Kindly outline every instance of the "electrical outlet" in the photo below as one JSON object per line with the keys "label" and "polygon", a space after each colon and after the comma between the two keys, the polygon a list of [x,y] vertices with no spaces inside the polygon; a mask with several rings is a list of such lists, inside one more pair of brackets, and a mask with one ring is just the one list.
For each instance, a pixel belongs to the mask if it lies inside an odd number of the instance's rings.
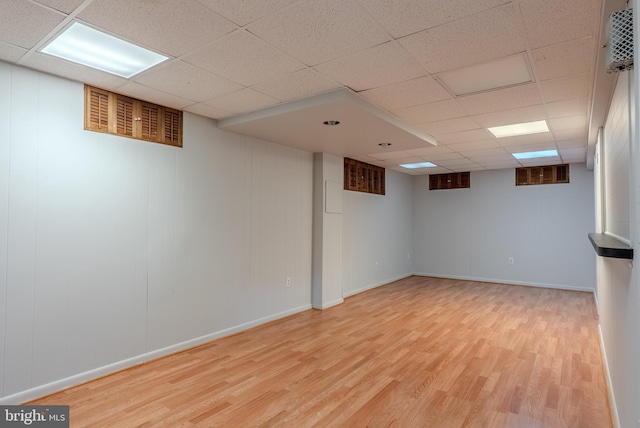
{"label": "electrical outlet", "polygon": [[513,265],[514,263],[514,259],[513,257],[509,257],[508,260],[508,264]]}
{"label": "electrical outlet", "polygon": [[291,287],[291,277],[287,277],[286,282],[286,287]]}

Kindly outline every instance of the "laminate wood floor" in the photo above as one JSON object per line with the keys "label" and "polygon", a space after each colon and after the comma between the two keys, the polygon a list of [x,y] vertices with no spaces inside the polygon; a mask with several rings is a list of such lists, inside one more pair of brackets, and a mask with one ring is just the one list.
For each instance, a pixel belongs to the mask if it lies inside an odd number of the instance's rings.
{"label": "laminate wood floor", "polygon": [[322,311],[310,310],[48,396],[31,404],[69,404],[71,427],[259,427],[558,427],[603,428],[612,426],[597,327],[597,318],[592,295],[588,293],[498,284],[418,277],[411,277],[347,298],[344,304]]}

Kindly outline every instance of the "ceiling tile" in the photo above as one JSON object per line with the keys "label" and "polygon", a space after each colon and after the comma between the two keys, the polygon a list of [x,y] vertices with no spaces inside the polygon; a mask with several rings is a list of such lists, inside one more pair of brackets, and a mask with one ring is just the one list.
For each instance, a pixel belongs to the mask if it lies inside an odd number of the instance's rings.
{"label": "ceiling tile", "polygon": [[237,28],[234,24],[193,0],[171,0],[171,7],[162,7],[155,1],[105,0],[95,0],[77,16],[81,19],[100,28],[107,29],[114,34],[154,50],[177,57],[192,51],[203,45],[211,42]]}
{"label": "ceiling tile", "polygon": [[585,147],[580,147],[576,148],[567,148],[559,149],[559,152],[563,159],[568,158],[585,158],[587,153],[587,148]]}
{"label": "ceiling tile", "polygon": [[135,79],[135,81],[150,87],[199,102],[241,89],[241,86],[224,78],[194,66],[178,60],[174,60],[160,67],[153,68],[139,77]]}
{"label": "ceiling tile", "polygon": [[200,3],[240,26],[244,26],[260,18],[277,12],[284,7],[292,3],[297,0],[196,0]]}
{"label": "ceiling tile", "polygon": [[45,5],[57,10],[68,14],[75,10],[79,6],[85,1],[83,0],[33,0],[39,3]]}
{"label": "ceiling tile", "polygon": [[[0,25],[0,40],[8,44],[28,49],[34,47],[39,41],[50,33],[59,24],[66,18],[66,15],[38,5],[22,0],[4,0],[2,3],[2,25]],[[11,19],[7,19],[3,17],[11,17]]]}
{"label": "ceiling tile", "polygon": [[601,0],[528,0],[520,2],[520,8],[525,28],[528,34],[531,46],[533,49],[592,35],[599,27],[598,22]]}
{"label": "ceiling tile", "polygon": [[242,113],[260,109],[269,106],[277,104],[278,100],[258,92],[251,89],[246,88],[241,90],[205,101],[205,104],[223,110],[230,111],[234,113]]}
{"label": "ceiling tile", "polygon": [[593,43],[593,37],[588,37],[537,49],[532,52],[539,80],[546,80],[578,74],[590,72],[594,66],[595,60],[595,53]]}
{"label": "ceiling tile", "polygon": [[184,57],[184,61],[212,72],[242,85],[249,86],[264,82],[303,69],[304,65],[296,61],[244,30],[238,30],[195,52]]}
{"label": "ceiling tile", "polygon": [[470,163],[472,164],[464,165],[456,165],[448,166],[449,169],[455,172],[460,172],[477,171],[484,170],[488,169],[481,165],[474,163]]}
{"label": "ceiling tile", "polygon": [[499,147],[498,143],[494,140],[483,140],[481,141],[477,141],[464,143],[454,144],[449,145],[450,148],[456,152],[461,152],[477,150],[492,148]]}
{"label": "ceiling tile", "polygon": [[252,86],[252,89],[260,92],[282,101],[289,101],[303,98],[342,87],[339,84],[329,79],[317,72],[311,69],[305,69],[300,71],[266,82]]}
{"label": "ceiling tile", "polygon": [[16,62],[25,55],[29,50],[22,48],[10,44],[4,43],[0,41],[0,60],[11,62]]}
{"label": "ceiling tile", "polygon": [[447,99],[451,98],[450,94],[438,83],[430,75],[418,78],[360,92],[359,94],[371,102],[389,110],[394,110]]}
{"label": "ceiling tile", "polygon": [[561,118],[549,119],[549,126],[552,132],[568,130],[576,129],[580,128],[586,130],[588,120],[586,115],[580,115],[576,116],[570,116]]}
{"label": "ceiling tile", "polygon": [[184,108],[184,110],[201,116],[208,117],[216,119],[221,119],[233,115],[233,113],[213,107],[207,105],[202,103],[197,103]]}
{"label": "ceiling tile", "polygon": [[470,159],[480,157],[497,156],[501,156],[507,153],[505,149],[501,147],[494,147],[490,148],[471,150],[466,150],[460,151],[460,154]]}
{"label": "ceiling tile", "polygon": [[503,163],[510,163],[517,162],[511,154],[506,153],[501,155],[487,156],[477,156],[469,157],[470,159],[479,164],[486,166],[488,164]]}
{"label": "ceiling tile", "polygon": [[395,38],[401,37],[444,24],[509,2],[509,0],[450,0],[446,1],[434,0],[408,0],[402,2],[402,7],[398,7],[397,3],[386,0],[359,0],[360,4]]}
{"label": "ceiling tile", "polygon": [[192,105],[194,101],[170,94],[133,82],[129,82],[117,88],[118,93],[125,93],[129,96],[142,100],[168,107],[181,110],[187,106]]}
{"label": "ceiling tile", "polygon": [[585,129],[578,128],[574,129],[571,129],[555,131],[554,130],[553,134],[558,141],[574,140],[581,140],[585,141],[585,146],[587,139],[587,132]]}
{"label": "ceiling tile", "polygon": [[420,124],[415,127],[433,135],[452,133],[458,131],[465,131],[478,129],[480,127],[476,121],[469,117],[464,117],[460,118],[452,119],[442,121]]}
{"label": "ceiling tile", "polygon": [[453,151],[447,146],[434,146],[430,147],[417,149],[407,150],[407,152],[415,156],[429,156],[435,154],[450,153]]}
{"label": "ceiling tile", "polygon": [[476,130],[465,131],[446,134],[439,135],[435,136],[439,143],[447,145],[461,143],[469,142],[486,140],[492,138],[492,135],[485,129],[474,129]]}
{"label": "ceiling tile", "polygon": [[322,63],[389,41],[390,37],[356,2],[345,2],[341,0],[304,0],[284,9],[280,13],[272,15],[251,24],[248,28],[251,32],[292,56],[310,66]]}
{"label": "ceiling tile", "polygon": [[549,132],[545,133],[542,133],[501,138],[497,140],[500,146],[506,147],[530,144],[546,143],[554,140],[554,135]]}
{"label": "ceiling tile", "polygon": [[573,99],[565,101],[561,101],[552,103],[547,103],[545,107],[550,118],[555,118],[579,115],[587,115],[589,104],[589,99],[585,98],[583,99]]}
{"label": "ceiling tile", "polygon": [[457,118],[467,116],[466,112],[456,100],[446,100],[442,101],[394,110],[391,112],[401,119],[413,124],[419,124]]}
{"label": "ceiling tile", "polygon": [[454,69],[503,57],[525,51],[526,47],[514,10],[514,4],[507,4],[482,13],[446,24],[400,39],[400,43],[406,48],[408,52],[420,61],[431,75],[442,71]]}
{"label": "ceiling tile", "polygon": [[475,162],[467,158],[461,157],[457,159],[441,160],[437,162],[442,166],[449,167],[457,166],[455,167],[461,167],[465,165],[471,165],[475,164]]}
{"label": "ceiling tile", "polygon": [[521,167],[517,160],[513,159],[514,160],[492,161],[488,161],[478,162],[478,164],[488,169],[507,169]]}
{"label": "ceiling tile", "polygon": [[556,141],[556,143],[557,147],[561,149],[572,148],[582,147],[586,147],[587,145],[586,139],[574,139],[576,140],[572,140]]}
{"label": "ceiling tile", "polygon": [[464,159],[462,155],[458,153],[452,152],[448,152],[450,153],[430,154],[419,156],[424,160],[438,162],[453,160],[457,160]]}
{"label": "ceiling tile", "polygon": [[550,80],[540,82],[545,100],[548,103],[579,98],[583,99],[589,96],[590,84],[589,74],[582,74],[578,75]]}
{"label": "ceiling tile", "polygon": [[39,53],[32,53],[21,59],[21,65],[38,70],[42,70],[51,74],[65,76],[65,78],[88,84],[109,90],[114,90],[127,82],[127,80],[119,76],[63,60],[47,55]]}
{"label": "ceiling tile", "polygon": [[527,107],[517,108],[509,110],[472,116],[475,121],[485,128],[499,126],[537,121],[547,119],[542,105],[535,105]]}
{"label": "ceiling tile", "polygon": [[536,84],[528,84],[519,86],[486,92],[457,98],[458,101],[469,114],[474,115],[499,111],[515,108],[530,106],[543,103],[540,94],[540,90]]}
{"label": "ceiling tile", "polygon": [[551,141],[551,142],[523,145],[515,146],[511,146],[505,147],[505,150],[510,153],[521,153],[526,152],[537,151],[552,150],[557,149],[555,142]]}
{"label": "ceiling tile", "polygon": [[391,151],[387,152],[381,152],[367,155],[369,156],[376,159],[380,160],[399,159],[409,157],[407,152],[403,151]]}
{"label": "ceiling tile", "polygon": [[395,42],[388,42],[333,61],[318,65],[315,69],[330,78],[356,91],[361,91],[384,86],[399,82],[424,76],[426,72],[410,55]]}

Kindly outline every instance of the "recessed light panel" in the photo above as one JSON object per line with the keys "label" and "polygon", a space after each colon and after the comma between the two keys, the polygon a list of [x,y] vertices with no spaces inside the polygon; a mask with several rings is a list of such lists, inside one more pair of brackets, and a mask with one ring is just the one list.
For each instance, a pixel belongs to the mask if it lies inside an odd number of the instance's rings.
{"label": "recessed light panel", "polygon": [[75,22],[43,48],[41,52],[87,66],[111,73],[125,78],[129,78],[143,71],[168,59],[169,58],[99,31],[85,25]]}
{"label": "recessed light panel", "polygon": [[436,167],[437,165],[430,162],[423,162],[419,163],[405,164],[400,164],[399,166],[404,168],[411,169],[423,168]]}
{"label": "recessed light panel", "polygon": [[519,160],[528,159],[542,158],[547,157],[557,157],[558,155],[557,150],[553,150],[535,151],[530,152],[512,153],[513,157]]}
{"label": "recessed light panel", "polygon": [[513,86],[535,81],[526,54],[520,54],[495,61],[440,73],[436,77],[451,93],[457,96],[466,95]]}
{"label": "recessed light panel", "polygon": [[515,136],[549,132],[549,129],[545,120],[531,122],[514,124],[510,125],[487,128],[496,138],[499,138]]}

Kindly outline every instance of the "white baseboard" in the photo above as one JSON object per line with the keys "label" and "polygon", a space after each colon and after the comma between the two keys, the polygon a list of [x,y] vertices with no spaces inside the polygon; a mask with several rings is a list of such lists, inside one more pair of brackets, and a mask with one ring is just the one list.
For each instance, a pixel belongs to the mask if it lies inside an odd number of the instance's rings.
{"label": "white baseboard", "polygon": [[453,275],[448,275],[428,273],[417,272],[412,275],[420,276],[440,278],[484,282],[496,283],[545,288],[549,288],[573,291],[577,291],[593,293],[595,289],[591,288],[570,286],[570,285],[539,283],[500,279],[486,278],[472,277]]}
{"label": "white baseboard", "polygon": [[349,297],[363,292],[371,289],[386,285],[392,282],[407,278],[414,274],[410,273],[396,277],[372,284],[344,293],[343,292],[343,297]]}
{"label": "white baseboard", "polygon": [[209,334],[139,355],[59,380],[0,398],[0,405],[13,405],[28,402],[95,379],[156,359],[192,348],[217,339],[249,329],[253,327],[311,309],[311,304],[298,307]]}
{"label": "white baseboard", "polygon": [[319,306],[313,306],[314,309],[318,309],[322,310],[327,309],[334,306],[341,304],[345,301],[344,300],[343,298],[340,298],[333,301],[325,303]]}
{"label": "white baseboard", "polygon": [[607,386],[609,403],[611,410],[611,414],[614,424],[614,428],[620,428],[620,421],[615,398],[609,367],[603,336],[601,325],[598,325],[598,330],[600,342],[602,358],[605,369],[605,374]]}

